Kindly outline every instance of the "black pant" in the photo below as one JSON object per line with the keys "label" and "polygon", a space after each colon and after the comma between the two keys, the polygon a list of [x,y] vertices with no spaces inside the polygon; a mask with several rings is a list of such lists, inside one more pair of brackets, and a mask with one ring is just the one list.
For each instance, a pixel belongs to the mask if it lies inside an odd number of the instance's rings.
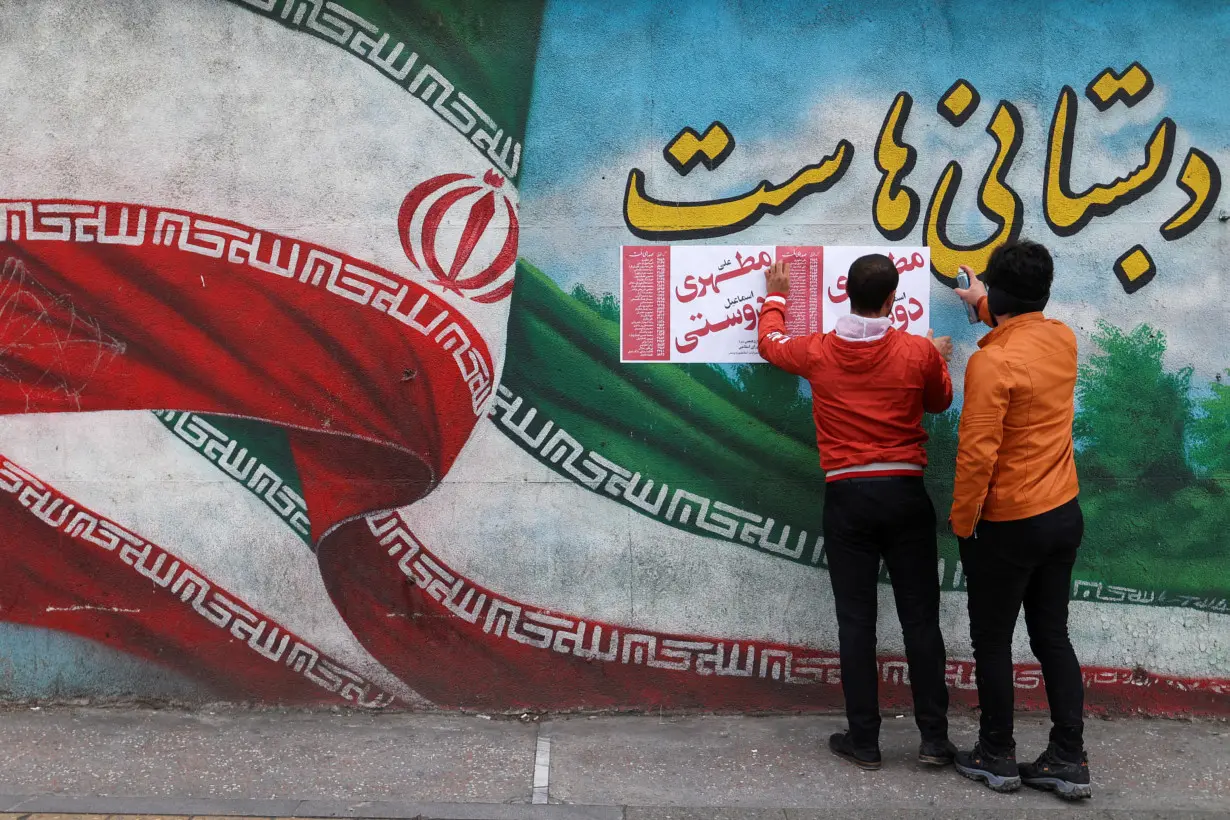
{"label": "black pant", "polygon": [[1081,670],[1068,635],[1068,606],[1073,566],[1083,534],[1083,517],[1076,499],[1050,511],[1027,519],[1001,522],[981,521],[973,538],[960,540],[960,551],[968,586],[968,608],[981,714],[980,739],[985,752],[1001,755],[1014,751],[1013,728],[1014,694],[1012,656],[1013,632],[1023,603],[1031,648],[1041,665],[1053,725],[1050,738],[1065,758],[1077,761],[1083,750],[1083,684]]}
{"label": "black pant", "polygon": [[851,742],[856,750],[877,750],[880,724],[876,654],[877,584],[881,556],[889,571],[905,644],[916,722],[925,740],[947,740],[948,691],[945,680],[945,648],[939,625],[939,586],[935,512],[921,477],[840,480],[827,484],[823,520],[826,553],[834,595],[839,631],[841,675]]}

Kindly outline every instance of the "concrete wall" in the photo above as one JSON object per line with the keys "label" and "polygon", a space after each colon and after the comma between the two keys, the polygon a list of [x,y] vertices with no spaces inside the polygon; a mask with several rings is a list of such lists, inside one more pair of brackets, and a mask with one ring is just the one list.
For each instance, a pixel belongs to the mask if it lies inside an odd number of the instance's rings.
{"label": "concrete wall", "polygon": [[[1230,236],[1219,168],[1230,167],[1228,79],[1220,44],[1230,36],[1230,13],[1216,5],[1034,3],[856,4],[638,3],[325,0],[13,0],[0,9],[0,262],[0,698],[139,697],[392,707],[814,709],[840,705],[836,631],[819,527],[822,496],[805,385],[768,368],[618,364],[618,246],[649,241],[769,244],[927,244],[932,251],[934,327],[956,337],[955,383],[978,337],[945,289],[960,262],[980,266],[998,240],[1025,235],[1051,246],[1058,269],[1051,313],[1076,329],[1082,348],[1077,440],[1088,529],[1071,595],[1072,631],[1096,710],[1230,713],[1230,396],[1223,302]],[[638,178],[647,198],[689,204],[742,196],[832,155],[844,140],[849,159],[829,188],[723,226],[681,206],[676,225],[647,225],[625,199]],[[974,703],[963,576],[952,538],[941,534],[942,617],[956,702]],[[888,585],[881,586],[882,698],[908,704],[908,681]],[[956,413],[931,419],[929,489],[941,510],[951,489]],[[1045,703],[1022,628],[1016,646],[1019,702]],[[705,137],[686,175],[663,155],[685,127]]]}

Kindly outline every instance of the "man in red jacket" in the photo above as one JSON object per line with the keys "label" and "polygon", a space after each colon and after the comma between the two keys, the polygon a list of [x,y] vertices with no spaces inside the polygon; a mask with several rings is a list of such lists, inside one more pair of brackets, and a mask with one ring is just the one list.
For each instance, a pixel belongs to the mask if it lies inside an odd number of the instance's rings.
{"label": "man in red jacket", "polygon": [[822,525],[839,630],[841,676],[849,729],[830,738],[831,751],[865,769],[880,769],[878,683],[876,656],[877,580],[881,558],[888,567],[904,639],[917,724],[923,737],[918,759],[933,766],[951,763],[956,751],[947,734],[946,652],[939,624],[938,558],[935,510],[923,484],[927,436],[922,426],[923,412],[945,412],[953,398],[946,362],[953,348],[950,338],[919,337],[892,329],[890,317],[899,276],[890,258],[876,254],[861,257],[851,265],[846,284],[853,314],[839,318],[835,332],[793,338],[785,334],[785,312],[789,289],[788,266],[779,261],[766,272],[768,294],[759,319],[759,354],[772,364],[810,381],[821,466],[828,473]]}

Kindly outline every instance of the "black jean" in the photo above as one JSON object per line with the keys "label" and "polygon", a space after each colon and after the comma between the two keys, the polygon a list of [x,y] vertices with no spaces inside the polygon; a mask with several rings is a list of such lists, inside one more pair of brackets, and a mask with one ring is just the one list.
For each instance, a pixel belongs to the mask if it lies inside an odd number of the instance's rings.
{"label": "black jean", "polygon": [[852,746],[859,751],[877,750],[880,725],[876,652],[876,632],[879,566],[882,557],[890,575],[905,646],[916,721],[924,740],[947,740],[948,692],[945,680],[946,653],[939,625],[939,585],[935,511],[921,477],[844,479],[827,484],[823,518],[825,549],[835,601],[839,633],[841,677]]}
{"label": "black jean", "polygon": [[1017,619],[1023,604],[1031,648],[1041,665],[1053,726],[1049,737],[1066,759],[1077,760],[1083,751],[1083,684],[1081,670],[1068,634],[1068,606],[1073,566],[1085,527],[1080,507],[1076,499],[1057,508],[1031,518],[1000,522],[981,521],[973,538],[960,539],[960,551],[968,586],[968,607],[980,708],[980,741],[985,752],[1000,755],[1016,751],[1013,736],[1014,690],[1013,686],[1012,641]]}

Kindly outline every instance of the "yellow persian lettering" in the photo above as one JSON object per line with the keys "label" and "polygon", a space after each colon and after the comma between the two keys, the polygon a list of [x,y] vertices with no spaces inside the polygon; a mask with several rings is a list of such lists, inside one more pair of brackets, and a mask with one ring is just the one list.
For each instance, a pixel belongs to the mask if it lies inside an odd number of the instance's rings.
{"label": "yellow persian lettering", "polygon": [[1019,111],[1010,103],[1001,99],[985,131],[996,140],[997,150],[981,182],[978,198],[979,211],[996,225],[996,230],[983,242],[970,245],[959,245],[948,239],[947,226],[951,210],[962,176],[962,168],[957,161],[950,162],[941,175],[930,200],[925,222],[925,243],[931,250],[932,273],[949,285],[954,284],[960,266],[965,265],[976,271],[984,271],[995,246],[1020,235],[1024,208],[1021,199],[1005,180],[1022,142],[1022,124]]}
{"label": "yellow persian lettering", "polygon": [[682,129],[666,146],[663,152],[664,159],[681,175],[687,175],[698,164],[703,163],[708,171],[714,170],[723,163],[736,146],[732,135],[723,123],[715,121],[706,130],[702,136],[689,126]]}
{"label": "yellow persian lettering", "polygon": [[917,152],[914,147],[903,142],[902,134],[912,106],[912,98],[908,93],[902,92],[897,95],[884,120],[877,140],[874,158],[877,169],[882,173],[874,198],[872,211],[873,221],[880,233],[892,241],[900,241],[912,231],[920,213],[920,201],[917,193],[902,182],[915,166]]}
{"label": "yellow persian lettering", "polygon": [[1187,235],[1202,223],[1210,213],[1220,194],[1221,180],[1219,169],[1211,157],[1199,149],[1190,148],[1176,182],[1189,196],[1189,202],[1161,227],[1160,231],[1164,239],[1172,241]]}
{"label": "yellow persian lettering", "polygon": [[1095,184],[1080,193],[1074,193],[1070,186],[1073,147],[1077,117],[1076,111],[1077,97],[1071,86],[1065,86],[1060,93],[1051,124],[1043,194],[1044,215],[1051,229],[1059,236],[1070,236],[1080,231],[1093,217],[1108,215],[1152,190],[1164,177],[1171,161],[1176,127],[1171,118],[1163,118],[1154,131],[1147,144],[1145,161],[1126,176],[1105,184]]}
{"label": "yellow persian lettering", "polygon": [[680,202],[656,199],[646,193],[644,172],[637,168],[630,169],[624,201],[624,216],[627,227],[636,236],[649,239],[676,239],[716,237],[737,232],[754,224],[765,214],[781,214],[807,195],[828,190],[843,177],[853,158],[854,147],[848,140],[841,140],[833,153],[818,163],[806,166],[784,183],[777,186],[764,179],[754,190],[728,199],[694,202]]}

